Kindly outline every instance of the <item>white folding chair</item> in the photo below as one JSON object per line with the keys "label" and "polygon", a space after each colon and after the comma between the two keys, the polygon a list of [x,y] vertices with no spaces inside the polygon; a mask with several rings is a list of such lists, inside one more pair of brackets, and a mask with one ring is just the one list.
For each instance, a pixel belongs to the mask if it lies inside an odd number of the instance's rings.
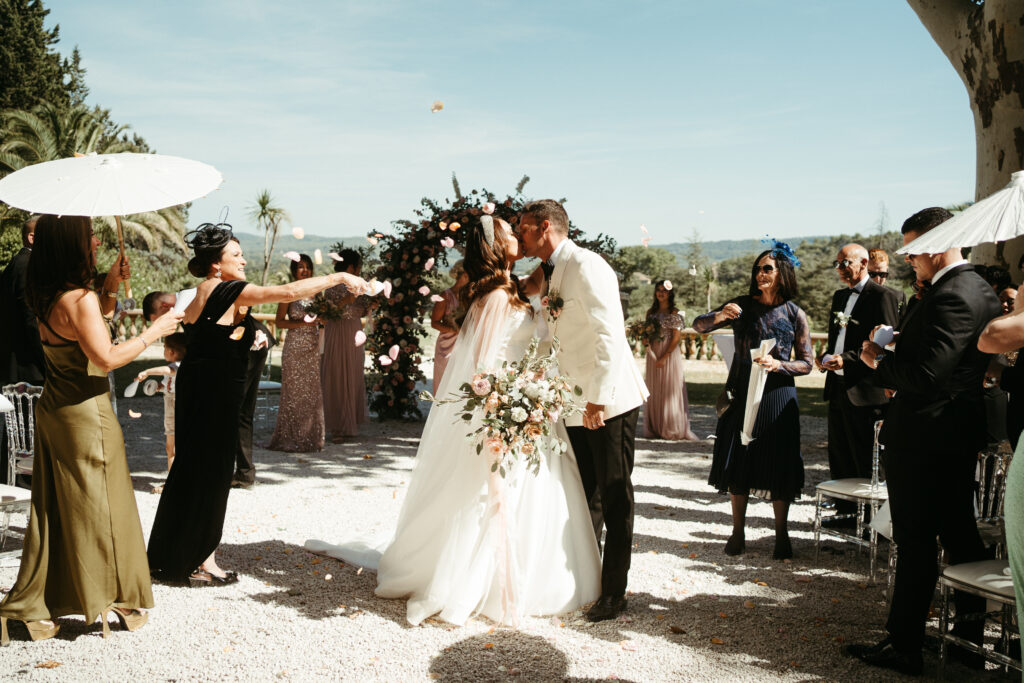
{"label": "white folding chair", "polygon": [[[34,407],[36,401],[42,393],[42,388],[22,382],[3,386],[2,391],[3,401],[0,409],[3,413],[8,445],[8,467],[4,475],[4,483],[0,485],[0,548],[5,547],[8,536],[21,539],[22,535],[10,529],[11,515],[17,513],[29,514],[31,490],[16,485],[16,477],[20,474],[31,474],[34,451]],[[0,558],[20,556],[21,550],[0,551]]]}
{"label": "white folding chair", "polygon": [[[865,513],[869,508],[873,519],[878,510],[888,498],[888,494],[885,482],[879,482],[879,465],[880,453],[879,434],[883,422],[880,420],[874,423],[874,439],[872,455],[872,478],[848,478],[821,482],[816,488],[814,535],[816,559],[820,550],[820,538],[822,534],[856,544],[861,548],[869,547],[870,555],[869,573],[873,582],[877,560],[878,534],[877,530],[865,522]],[[853,534],[839,529],[822,527],[822,511],[834,500],[848,501],[857,504],[857,513],[830,516],[829,519],[844,519],[853,518],[855,522]],[[863,539],[864,531],[868,531],[868,540]]]}

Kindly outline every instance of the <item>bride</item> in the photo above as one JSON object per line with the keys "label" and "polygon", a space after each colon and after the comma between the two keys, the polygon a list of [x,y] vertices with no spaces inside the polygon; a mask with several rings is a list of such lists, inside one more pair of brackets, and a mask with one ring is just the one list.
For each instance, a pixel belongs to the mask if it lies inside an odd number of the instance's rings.
{"label": "bride", "polygon": [[[571,449],[564,453],[546,453],[537,475],[518,463],[503,477],[490,471],[490,462],[466,435],[480,424],[459,419],[459,404],[434,404],[426,421],[410,483],[393,538],[381,552],[363,543],[328,544],[321,541],[306,541],[306,548],[378,571],[377,596],[407,599],[407,619],[413,626],[434,615],[459,626],[479,613],[497,622],[516,625],[521,617],[566,613],[596,599],[600,591],[600,558],[579,474]],[[465,268],[470,280],[463,290],[468,312],[437,393],[442,398],[454,392],[479,369],[494,369],[521,358],[536,330],[532,310],[510,274],[510,266],[522,256],[508,223],[485,215],[467,236]]]}

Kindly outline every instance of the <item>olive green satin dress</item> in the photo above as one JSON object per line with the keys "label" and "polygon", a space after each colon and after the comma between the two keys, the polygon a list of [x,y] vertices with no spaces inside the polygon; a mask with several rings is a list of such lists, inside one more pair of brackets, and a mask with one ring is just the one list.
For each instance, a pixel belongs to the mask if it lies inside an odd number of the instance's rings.
{"label": "olive green satin dress", "polygon": [[77,342],[59,346],[44,345],[47,373],[44,390],[36,406],[35,456],[33,465],[31,511],[17,582],[0,606],[1,616],[22,621],[49,619],[72,614],[83,615],[90,624],[103,611],[114,605],[128,609],[153,607],[153,600],[145,545],[128,467],[122,430],[112,410],[107,375],[90,364]]}

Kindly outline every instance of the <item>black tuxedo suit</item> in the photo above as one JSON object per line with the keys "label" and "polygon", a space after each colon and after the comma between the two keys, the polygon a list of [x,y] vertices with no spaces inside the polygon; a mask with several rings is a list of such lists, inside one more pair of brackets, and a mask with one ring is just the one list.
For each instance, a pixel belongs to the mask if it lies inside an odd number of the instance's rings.
{"label": "black tuxedo suit", "polygon": [[276,342],[269,330],[262,322],[256,321],[257,329],[263,331],[267,338],[268,346],[262,349],[249,352],[242,402],[240,406],[239,423],[239,438],[236,450],[236,465],[233,481],[252,485],[255,481],[255,467],[252,453],[253,447],[254,414],[258,395],[259,384],[270,349]]}
{"label": "black tuxedo suit", "polygon": [[[872,370],[858,360],[862,344],[877,325],[897,325],[899,318],[899,299],[895,291],[868,279],[854,304],[844,340],[842,375],[829,371],[826,378],[824,397],[829,403],[828,418],[828,447],[830,474],[833,479],[871,477],[871,467],[874,423],[883,417],[883,412],[888,400],[883,389],[875,383]],[[834,350],[841,328],[833,313],[844,311],[854,290],[848,287],[834,293],[831,309],[833,317],[829,325],[828,350]],[[853,512],[856,505],[849,503],[840,507],[840,512]]]}
{"label": "black tuxedo suit", "polygon": [[36,317],[28,306],[26,294],[27,268],[31,250],[25,246],[11,261],[0,275],[0,358],[0,385],[22,381],[42,386],[45,373],[45,362]]}
{"label": "black tuxedo suit", "polygon": [[[974,476],[978,453],[986,443],[983,380],[990,356],[977,350],[977,341],[986,324],[1001,313],[995,293],[967,263],[947,272],[904,317],[894,353],[881,358],[875,376],[879,384],[895,390],[881,434],[895,541],[899,549],[893,597],[887,628],[898,650],[919,650],[923,641],[924,627],[937,576],[937,535],[954,564],[984,559],[985,553],[973,514]],[[974,609],[978,599],[958,595],[959,609]],[[964,636],[980,635],[964,629]]]}

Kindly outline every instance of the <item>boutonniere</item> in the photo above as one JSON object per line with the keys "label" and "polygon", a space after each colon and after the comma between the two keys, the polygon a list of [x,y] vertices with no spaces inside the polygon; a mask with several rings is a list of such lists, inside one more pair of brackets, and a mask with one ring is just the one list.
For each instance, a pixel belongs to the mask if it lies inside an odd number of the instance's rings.
{"label": "boutonniere", "polygon": [[840,327],[845,328],[852,322],[853,323],[858,324],[858,321],[854,320],[851,315],[841,311],[834,311],[834,320]]}
{"label": "boutonniere", "polygon": [[557,320],[564,305],[564,301],[557,290],[550,290],[547,296],[544,297],[541,302],[542,307],[546,309],[548,315],[552,321]]}

